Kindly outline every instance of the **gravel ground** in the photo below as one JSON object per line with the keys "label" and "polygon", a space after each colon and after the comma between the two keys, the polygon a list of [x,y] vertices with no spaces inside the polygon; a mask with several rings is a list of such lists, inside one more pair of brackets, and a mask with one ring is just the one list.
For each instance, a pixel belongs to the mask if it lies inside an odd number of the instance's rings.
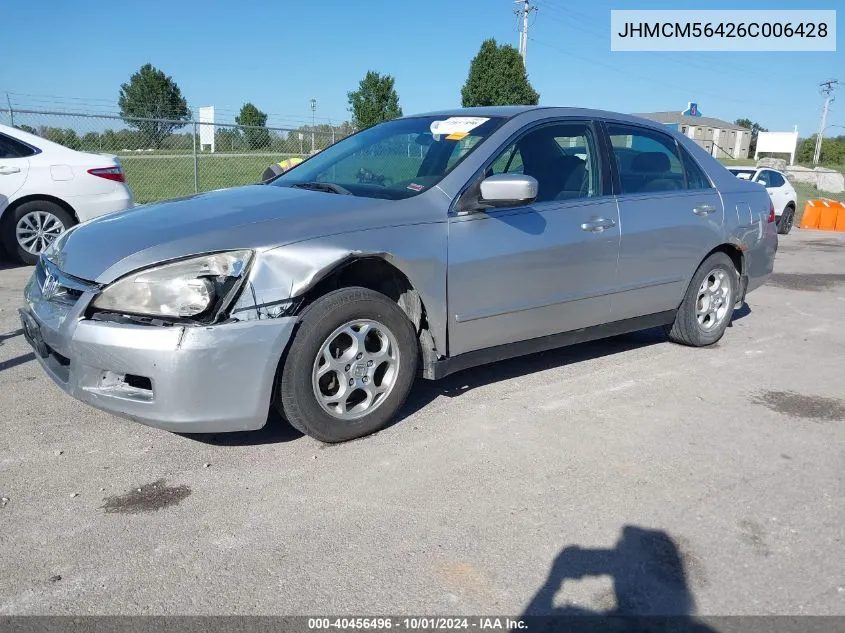
{"label": "gravel ground", "polygon": [[0,272],[0,614],[508,614],[613,610],[690,614],[845,614],[845,378],[845,235],[797,230],[782,240],[772,283],[752,294],[722,341],[709,349],[690,349],[668,343],[659,332],[649,331],[519,359],[457,374],[440,383],[418,383],[401,421],[373,437],[327,447],[273,420],[264,431],[247,434],[185,437],[147,428],[86,407],[62,393],[41,371],[21,335],[15,310],[30,269],[5,266]]}

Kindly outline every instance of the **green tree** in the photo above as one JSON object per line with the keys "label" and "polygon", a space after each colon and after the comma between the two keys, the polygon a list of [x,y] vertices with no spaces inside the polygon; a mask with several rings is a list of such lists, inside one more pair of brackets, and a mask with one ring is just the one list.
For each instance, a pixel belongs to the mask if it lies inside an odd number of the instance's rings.
{"label": "green tree", "polygon": [[757,139],[759,132],[768,132],[769,130],[763,127],[757,122],[753,122],[747,118],[736,119],[734,124],[741,127],[751,130],[751,136],[749,146],[749,156],[753,157],[755,155]]}
{"label": "green tree", "polygon": [[84,134],[81,140],[81,150],[96,152],[101,150],[101,135],[97,132],[89,132]]}
{"label": "green tree", "polygon": [[158,148],[169,134],[185,125],[182,121],[188,121],[191,115],[187,103],[175,81],[170,77],[150,64],[146,64],[131,76],[129,82],[121,85],[118,103],[125,123],[139,131],[146,144]]}
{"label": "green tree", "polygon": [[461,91],[463,107],[514,105],[536,105],[539,101],[539,95],[530,84],[521,56],[515,48],[509,45],[498,45],[495,39],[488,39],[483,42],[478,53],[471,62],[468,77]]}
{"label": "green tree", "polygon": [[243,139],[238,128],[222,127],[217,127],[215,134],[215,150],[218,152],[233,151],[243,149]]}
{"label": "green tree", "polygon": [[71,149],[78,150],[81,146],[81,140],[76,132],[72,129],[68,128],[64,129],[60,128],[45,126],[39,128],[38,135],[45,139],[62,145]]}
{"label": "green tree", "polygon": [[16,127],[21,130],[28,133],[33,134],[37,134],[37,133],[36,129],[28,125],[23,124],[21,125],[17,125]]}
{"label": "green tree", "polygon": [[251,103],[245,103],[242,107],[239,114],[235,118],[235,123],[242,127],[241,131],[248,149],[264,149],[269,148],[270,142],[270,132],[266,129],[267,115]]}
{"label": "green tree", "polygon": [[368,71],[365,76],[359,83],[358,89],[347,93],[349,105],[349,110],[352,114],[354,126],[358,129],[363,129],[385,121],[397,118],[402,116],[402,110],[399,104],[399,98],[395,88],[395,79],[389,75],[382,75],[374,71]]}

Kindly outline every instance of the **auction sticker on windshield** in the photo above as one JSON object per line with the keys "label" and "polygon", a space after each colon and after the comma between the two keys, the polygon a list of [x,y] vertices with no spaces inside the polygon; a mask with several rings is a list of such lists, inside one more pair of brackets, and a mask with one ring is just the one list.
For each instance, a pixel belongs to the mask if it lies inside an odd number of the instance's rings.
{"label": "auction sticker on windshield", "polygon": [[489,118],[481,117],[467,117],[457,116],[442,120],[437,120],[432,122],[430,126],[430,130],[433,135],[454,135],[467,134],[489,120]]}

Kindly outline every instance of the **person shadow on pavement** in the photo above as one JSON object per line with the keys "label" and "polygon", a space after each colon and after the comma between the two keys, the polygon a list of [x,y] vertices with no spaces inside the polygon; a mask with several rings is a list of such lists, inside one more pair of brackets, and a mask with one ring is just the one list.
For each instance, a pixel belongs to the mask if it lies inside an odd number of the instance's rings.
{"label": "person shadow on pavement", "polygon": [[[695,612],[695,601],[690,589],[684,557],[676,543],[665,531],[624,525],[618,541],[613,549],[587,549],[576,546],[565,547],[556,557],[543,584],[527,605],[521,617],[528,623],[531,631],[617,632],[640,631],[693,631],[697,633],[714,633],[714,629],[692,617]],[[595,610],[572,604],[560,593],[566,580],[576,581],[599,576],[608,576],[612,578],[615,606],[607,610]],[[561,606],[555,606],[556,595],[560,600]]]}

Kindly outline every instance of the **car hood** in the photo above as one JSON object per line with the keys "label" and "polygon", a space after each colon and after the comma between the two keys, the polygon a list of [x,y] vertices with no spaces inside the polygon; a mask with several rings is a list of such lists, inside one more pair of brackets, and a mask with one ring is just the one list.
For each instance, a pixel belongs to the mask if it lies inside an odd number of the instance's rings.
{"label": "car hood", "polygon": [[388,213],[384,205],[403,205],[399,202],[267,185],[254,185],[216,191],[139,207],[99,217],[72,229],[59,238],[47,256],[65,273],[86,280],[107,283],[131,271],[160,262],[201,253],[244,248],[269,248],[316,237],[385,226],[390,218],[397,224],[393,208]]}

